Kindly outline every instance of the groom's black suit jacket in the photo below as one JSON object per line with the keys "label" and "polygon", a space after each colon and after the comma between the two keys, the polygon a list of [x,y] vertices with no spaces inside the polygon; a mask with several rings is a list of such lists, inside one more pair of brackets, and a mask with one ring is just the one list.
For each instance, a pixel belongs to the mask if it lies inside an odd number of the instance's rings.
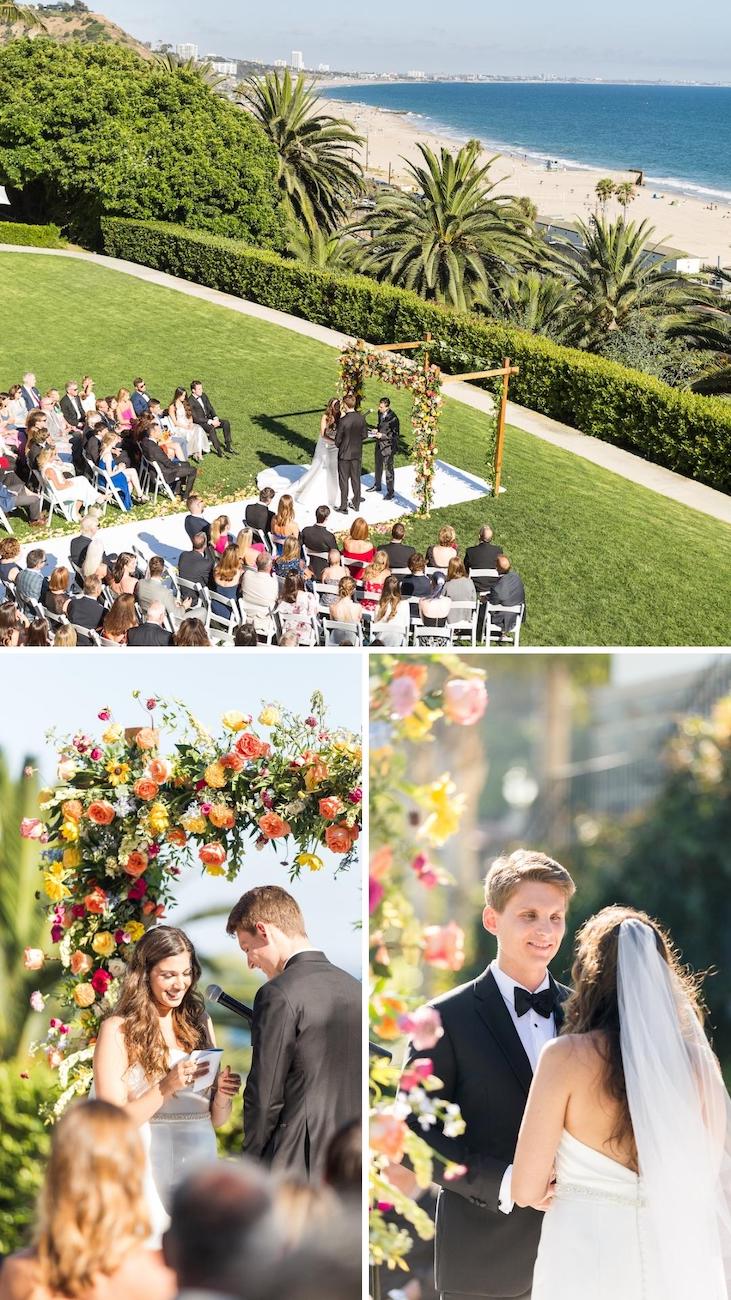
{"label": "groom's black suit jacket", "polygon": [[244,1093],[244,1152],[292,1175],[316,1180],[322,1173],[328,1143],[338,1129],[361,1114],[362,992],[358,980],[329,962],[321,951],[307,950],[292,955],[283,971],[258,989],[254,1002],[252,1030],[252,1063]]}
{"label": "groom's black suit jacket", "polygon": [[339,421],[335,436],[335,442],[338,449],[339,462],[350,461],[362,461],[363,444],[369,437],[369,430],[364,417],[360,412],[353,410],[347,412]]}
{"label": "groom's black suit jacket", "polygon": [[[424,1133],[414,1118],[409,1125],[429,1142],[437,1153],[468,1168],[463,1177],[445,1182],[440,1161],[434,1161],[434,1181],[441,1184],[436,1217],[435,1272],[438,1291],[488,1297],[519,1297],[530,1291],[543,1214],[532,1209],[515,1207],[510,1214],[501,1213],[498,1203],[500,1185],[506,1168],[513,1162],[518,1135],[532,1079],[532,1069],[500,990],[489,969],[477,978],[432,1002],[441,1015],[444,1032],[434,1049],[418,1052],[411,1047],[408,1060],[428,1056],[443,1087],[430,1095],[458,1103],[466,1126],[464,1136],[448,1139],[437,1124]],[[570,991],[550,980],[562,1002]],[[557,1025],[562,1018],[560,1007],[556,1014]]]}

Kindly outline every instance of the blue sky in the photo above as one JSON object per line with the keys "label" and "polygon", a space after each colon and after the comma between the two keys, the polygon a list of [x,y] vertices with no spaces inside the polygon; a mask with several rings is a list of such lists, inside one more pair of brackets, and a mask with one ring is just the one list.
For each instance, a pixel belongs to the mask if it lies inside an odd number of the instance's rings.
{"label": "blue sky", "polygon": [[[320,687],[325,695],[330,725],[361,732],[361,656],[337,653],[296,651],[257,656],[204,652],[172,655],[165,651],[143,655],[89,654],[59,651],[38,657],[26,651],[12,653],[12,690],[6,691],[0,733],[0,744],[14,773],[28,754],[35,757],[44,779],[54,779],[56,752],[43,738],[52,725],[60,736],[79,730],[99,734],[98,710],[109,705],[116,720],[126,725],[143,725],[147,719],[139,703],[130,697],[136,687],[145,695],[182,699],[205,726],[220,732],[220,715],[230,708],[257,715],[263,702],[273,702],[307,715],[311,693]],[[333,878],[331,868],[335,859],[325,851],[327,870],[307,875],[290,887],[276,851],[252,849],[234,883],[202,874],[193,866],[180,881],[178,910],[167,914],[172,923],[184,925],[188,914],[217,905],[227,909],[252,884],[279,883],[292,890],[304,912],[312,942],[338,964],[359,975],[361,936],[352,926],[361,917],[362,897],[359,867]],[[195,942],[210,951],[234,949],[221,920],[199,923],[190,930]]]}
{"label": "blue sky", "polygon": [[612,5],[588,5],[585,0],[525,0],[516,8],[488,0],[454,0],[449,6],[435,0],[369,0],[368,5],[344,5],[341,0],[311,0],[297,7],[289,0],[268,0],[267,5],[232,4],[230,0],[209,0],[205,7],[193,0],[108,0],[99,8],[142,40],[196,41],[201,51],[272,60],[301,48],[308,66],[323,62],[342,70],[483,72],[524,75],[540,74],[626,78],[637,77],[710,80],[729,80],[727,52],[731,45],[731,7],[726,0],[709,0],[691,9],[679,0],[643,0],[615,0]]}

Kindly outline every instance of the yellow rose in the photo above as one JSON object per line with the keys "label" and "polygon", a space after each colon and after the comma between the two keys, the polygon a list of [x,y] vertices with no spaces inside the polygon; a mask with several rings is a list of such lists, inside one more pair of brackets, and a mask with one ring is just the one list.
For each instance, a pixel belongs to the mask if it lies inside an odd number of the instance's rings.
{"label": "yellow rose", "polygon": [[418,702],[411,714],[401,721],[400,728],[403,735],[410,741],[419,741],[425,739],[429,733],[434,723],[442,714],[442,710],[431,710],[422,702]]}
{"label": "yellow rose", "polygon": [[237,732],[244,729],[248,724],[247,720],[242,713],[235,711],[229,711],[222,716],[222,723],[225,728],[233,732]]}
{"label": "yellow rose", "polygon": [[73,842],[77,840],[79,836],[79,831],[77,823],[71,820],[67,820],[62,823],[60,832],[63,839],[69,842]]}
{"label": "yellow rose", "polygon": [[276,725],[280,720],[280,714],[278,710],[272,706],[267,706],[260,712],[258,720],[261,725],[272,727]]}
{"label": "yellow rose", "polygon": [[213,876],[226,876],[226,868],[224,864],[209,863],[204,866],[204,872]]}
{"label": "yellow rose", "polygon": [[121,724],[114,723],[107,727],[100,737],[105,744],[113,744],[121,738],[123,730]]}
{"label": "yellow rose", "polygon": [[206,819],[201,816],[191,815],[183,820],[183,825],[186,830],[194,834],[204,834],[207,829]]}
{"label": "yellow rose", "polygon": [[417,800],[429,813],[421,832],[433,845],[441,845],[459,829],[459,821],[465,805],[466,797],[456,792],[456,786],[446,772],[439,780],[426,787],[422,788],[416,792]]}
{"label": "yellow rose", "polygon": [[44,807],[52,801],[55,795],[55,790],[46,788],[40,791],[38,797],[39,806]]}
{"label": "yellow rose", "polygon": [[77,847],[66,848],[63,852],[63,867],[69,870],[73,870],[77,868],[81,865],[81,853]]}
{"label": "yellow rose", "polygon": [[59,902],[70,896],[70,890],[63,884],[61,880],[49,872],[45,872],[43,878],[43,885],[44,891],[48,898],[53,902]]}
{"label": "yellow rose", "polygon": [[156,801],[150,805],[149,811],[147,817],[147,821],[151,831],[155,834],[161,834],[168,828],[169,822],[169,815],[167,809],[163,803]]}
{"label": "yellow rose", "polygon": [[107,931],[100,931],[95,934],[92,940],[92,948],[99,956],[108,957],[114,952],[116,945],[113,935]]}
{"label": "yellow rose", "polygon": [[138,942],[145,932],[145,927],[140,921],[129,921],[124,928],[129,935],[132,942]]}
{"label": "yellow rose", "polygon": [[226,770],[217,759],[207,767],[204,774],[204,778],[208,786],[215,789],[220,789],[224,787],[226,783]]}
{"label": "yellow rose", "polygon": [[318,871],[324,868],[323,860],[316,855],[303,852],[298,855],[295,859],[295,864],[301,867],[307,868],[311,871]]}
{"label": "yellow rose", "polygon": [[73,990],[73,998],[77,1006],[81,1008],[89,1007],[95,1002],[96,998],[95,990],[90,983],[78,983]]}

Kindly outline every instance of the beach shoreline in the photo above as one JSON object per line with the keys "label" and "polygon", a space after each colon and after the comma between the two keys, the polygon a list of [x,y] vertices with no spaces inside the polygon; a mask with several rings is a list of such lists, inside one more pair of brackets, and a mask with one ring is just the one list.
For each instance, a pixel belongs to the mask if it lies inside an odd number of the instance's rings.
{"label": "beach shoreline", "polygon": [[[537,206],[540,219],[566,222],[587,218],[597,207],[595,187],[598,180],[607,176],[617,182],[635,179],[629,173],[559,158],[559,166],[548,169],[543,155],[511,151],[483,140],[483,161],[497,155],[492,174],[500,178],[494,192],[528,198]],[[646,180],[627,210],[628,218],[638,223],[646,219],[653,228],[655,242],[703,260],[704,264],[728,266],[731,262],[731,204],[719,197],[717,201],[696,197],[681,189]],[[411,179],[403,161],[420,162],[419,141],[437,150],[444,146],[454,151],[469,137],[444,129],[432,130],[421,115],[371,106],[356,99],[321,98],[322,110],[347,118],[367,140],[357,155],[370,179],[389,180],[400,186],[408,185]],[[614,199],[606,206],[609,219],[622,213]]]}

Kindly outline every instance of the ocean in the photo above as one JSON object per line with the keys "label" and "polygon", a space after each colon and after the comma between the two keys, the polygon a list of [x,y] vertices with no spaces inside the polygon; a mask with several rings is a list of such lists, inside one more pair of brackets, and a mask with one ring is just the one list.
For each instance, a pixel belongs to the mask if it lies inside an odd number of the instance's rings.
{"label": "ocean", "polygon": [[553,160],[565,166],[625,171],[630,168],[644,169],[647,185],[676,190],[709,202],[731,203],[731,87],[539,83],[442,83],[361,84],[324,90],[325,97],[346,99],[404,114],[423,121],[424,130],[463,139],[477,137],[488,147],[537,161]]}

